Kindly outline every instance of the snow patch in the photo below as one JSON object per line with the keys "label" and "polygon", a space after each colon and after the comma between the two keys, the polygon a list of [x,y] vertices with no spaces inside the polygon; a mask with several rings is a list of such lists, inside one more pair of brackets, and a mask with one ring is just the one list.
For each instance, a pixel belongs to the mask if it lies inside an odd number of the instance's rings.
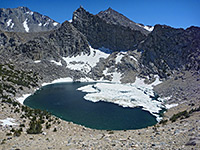
{"label": "snow patch", "polygon": [[13,28],[14,27],[14,23],[12,23],[10,27]]}
{"label": "snow patch", "polygon": [[133,56],[128,56],[136,62],[138,62],[138,60]]}
{"label": "snow patch", "polygon": [[45,26],[49,24],[50,20],[49,18],[47,21],[43,26]]}
{"label": "snow patch", "polygon": [[51,84],[60,83],[69,82],[73,82],[73,79],[69,77],[65,77],[67,78],[60,78],[55,80],[51,82],[41,84],[43,85],[41,86],[45,86]]}
{"label": "snow patch", "polygon": [[0,120],[0,122],[3,122],[1,123],[0,124],[2,124],[4,126],[17,125],[19,124],[14,123],[15,121],[15,119],[11,118],[8,118]]}
{"label": "snow patch", "polygon": [[146,30],[151,32],[152,30],[153,32],[154,26],[144,26],[136,23],[137,25],[145,29]]}
{"label": "snow patch", "polygon": [[50,62],[54,63],[59,66],[62,66],[61,60],[58,62],[54,61],[56,60],[51,60]]}
{"label": "snow patch", "polygon": [[124,56],[124,54],[122,53],[118,53],[116,59],[115,57],[116,63],[116,64],[121,62],[121,60]]}
{"label": "snow patch", "polygon": [[21,95],[23,96],[21,97],[16,98],[16,99],[19,103],[23,104],[24,100],[32,94],[23,94],[25,95]]}
{"label": "snow patch", "polygon": [[145,29],[151,32],[152,30],[153,32],[154,26],[144,26],[144,30]]}
{"label": "snow patch", "polygon": [[42,26],[42,23],[39,23],[38,26]]}
{"label": "snow patch", "polygon": [[53,25],[56,26],[59,24],[57,22],[53,22]]}
{"label": "snow patch", "polygon": [[34,63],[40,63],[41,61],[42,60],[38,60],[34,61]]}
{"label": "snow patch", "polygon": [[9,19],[7,22],[7,27],[11,25],[12,19]]}
{"label": "snow patch", "polygon": [[26,19],[23,23],[23,25],[25,29],[26,32],[29,32],[29,28],[27,22],[28,19],[26,17]]}
{"label": "snow patch", "polygon": [[100,58],[106,58],[110,55],[105,53],[97,49],[93,49],[90,45],[90,55],[84,54],[82,54],[77,56],[67,57],[63,57],[63,59],[67,64],[67,68],[74,70],[78,70],[83,72],[88,73],[91,69],[93,67],[96,65]]}
{"label": "snow patch", "polygon": [[69,19],[71,20],[67,21],[71,23],[72,21],[72,19]]}
{"label": "snow patch", "polygon": [[25,13],[28,14],[33,15],[35,13],[31,11]]}
{"label": "snow patch", "polygon": [[106,77],[108,75],[112,76],[112,81],[110,82],[117,83],[121,83],[121,80],[120,82],[122,74],[121,73],[116,71],[116,68],[114,72],[109,72],[108,74],[108,68],[106,68],[103,72],[103,73]]}
{"label": "snow patch", "polygon": [[113,72],[112,75],[113,79],[112,77],[112,82],[117,83],[121,83],[121,80],[120,82],[122,74],[119,72]]}
{"label": "snow patch", "polygon": [[178,104],[167,104],[165,105],[166,109],[170,109],[170,108],[178,106]]}

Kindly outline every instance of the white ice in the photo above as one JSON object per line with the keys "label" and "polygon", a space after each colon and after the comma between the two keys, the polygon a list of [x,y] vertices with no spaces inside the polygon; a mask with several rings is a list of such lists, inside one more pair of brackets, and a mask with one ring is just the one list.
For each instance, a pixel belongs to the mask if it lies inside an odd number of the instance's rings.
{"label": "white ice", "polygon": [[23,23],[23,25],[25,29],[26,32],[29,32],[29,28],[27,22],[27,18]]}
{"label": "white ice", "polygon": [[7,26],[10,26],[12,21],[12,19],[9,19],[7,22]]}
{"label": "white ice", "polygon": [[13,28],[14,27],[14,23],[12,23],[10,27]]}
{"label": "white ice", "polygon": [[60,78],[48,83],[43,83],[42,86],[45,86],[50,84],[59,83],[69,82],[73,82],[73,79],[69,77],[65,77],[67,78]]}
{"label": "white ice", "polygon": [[35,13],[31,11],[29,11],[25,13],[28,14],[33,15]]}
{"label": "white ice", "polygon": [[77,90],[81,90],[80,91],[89,93],[98,92],[98,90],[94,88],[93,89],[93,85],[87,85],[83,87],[81,87]]}
{"label": "white ice", "polygon": [[57,62],[54,60],[49,61],[53,63],[54,63],[59,66],[63,66],[62,65],[61,61]]}
{"label": "white ice", "polygon": [[163,103],[164,103],[163,99],[159,99],[159,101],[153,100],[149,97],[151,96],[155,96],[153,90],[153,86],[154,86],[160,83],[157,80],[153,83],[149,85],[144,83],[144,79],[136,78],[136,79],[135,83],[131,84],[110,83],[97,83],[92,85],[86,86],[77,89],[79,90],[87,93],[84,97],[84,99],[94,102],[102,101],[111,102],[119,105],[125,107],[132,107],[142,106],[144,110],[148,111],[152,114],[157,117],[157,121],[158,120],[160,119],[158,114],[160,110],[164,107]]}
{"label": "white ice", "polygon": [[34,63],[40,63],[41,61],[42,60],[38,60],[34,61]]}
{"label": "white ice", "polygon": [[21,97],[16,98],[16,99],[19,103],[23,104],[24,100],[32,94],[23,94],[25,95],[21,95],[23,96]]}
{"label": "white ice", "polygon": [[144,26],[144,30],[145,29],[151,32],[152,30],[153,32],[154,26],[148,27],[150,26]]}
{"label": "white ice", "polygon": [[9,125],[8,126],[12,125],[16,125],[18,124],[14,123],[15,119],[11,118],[8,118],[0,120],[0,122],[3,122],[1,123],[0,124],[3,124],[1,125],[5,126]]}
{"label": "white ice", "polygon": [[122,74],[120,72],[116,72],[116,71],[112,73],[112,78],[113,76],[112,81],[112,82],[117,83],[121,83],[121,80],[120,82]]}
{"label": "white ice", "polygon": [[135,57],[131,56],[128,56],[136,62],[138,61]]}
{"label": "white ice", "polygon": [[77,56],[67,57],[63,57],[63,58],[67,64],[67,68],[74,70],[79,70],[84,72],[87,73],[91,70],[92,66],[93,67],[96,65],[100,58],[106,58],[110,55],[105,53],[100,51],[101,50],[93,49],[91,46],[90,49],[90,55],[84,54],[86,55],[82,54]]}
{"label": "white ice", "polygon": [[136,24],[139,26],[145,29],[146,30],[151,32],[152,30],[153,32],[154,26],[149,27],[151,26],[143,26],[139,24]]}
{"label": "white ice", "polygon": [[165,105],[166,109],[170,109],[170,108],[178,106],[179,105],[175,103],[173,104],[167,104]]}
{"label": "white ice", "polygon": [[57,22],[53,22],[53,25],[56,26],[59,24]]}
{"label": "white ice", "polygon": [[50,20],[49,18],[47,21],[43,26],[45,26],[49,24]]}
{"label": "white ice", "polygon": [[116,63],[116,64],[121,62],[121,60],[124,56],[124,54],[122,53],[118,53],[116,59],[115,57]]}

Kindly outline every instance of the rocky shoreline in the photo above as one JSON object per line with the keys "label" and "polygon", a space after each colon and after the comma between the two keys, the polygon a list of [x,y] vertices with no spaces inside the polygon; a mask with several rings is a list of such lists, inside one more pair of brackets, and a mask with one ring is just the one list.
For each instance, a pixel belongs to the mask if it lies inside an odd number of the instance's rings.
{"label": "rocky shoreline", "polygon": [[[10,118],[14,118],[18,126],[0,126],[0,137],[1,141],[0,147],[2,150],[7,149],[18,149],[22,150],[31,149],[94,149],[199,149],[200,147],[200,123],[199,119],[200,115],[200,111],[197,111],[191,114],[189,118],[179,119],[173,123],[169,119],[175,114],[181,111],[187,110],[188,111],[193,108],[197,108],[200,104],[197,97],[191,99],[195,105],[192,105],[186,101],[182,101],[178,106],[171,108],[166,112],[165,112],[163,120],[168,120],[165,124],[159,124],[159,123],[154,126],[142,129],[137,130],[111,131],[90,129],[76,124],[58,119],[60,123],[56,123],[52,125],[50,129],[44,129],[41,134],[28,134],[25,132],[29,122],[25,121],[25,128],[19,137],[6,134],[13,128],[18,128],[19,124],[23,123],[24,119],[19,118],[22,115],[13,112],[13,106],[9,107],[8,103],[2,103],[0,119]],[[155,89],[161,86],[170,87],[168,83],[164,83],[154,88]],[[187,76],[191,73],[186,73],[183,77]],[[30,90],[27,90],[22,93],[30,92]],[[192,83],[192,78],[186,78],[189,79]],[[180,84],[183,82],[180,80]],[[32,89],[31,92],[35,92]],[[53,115],[52,118],[56,118]],[[53,129],[56,128],[56,131]]]}

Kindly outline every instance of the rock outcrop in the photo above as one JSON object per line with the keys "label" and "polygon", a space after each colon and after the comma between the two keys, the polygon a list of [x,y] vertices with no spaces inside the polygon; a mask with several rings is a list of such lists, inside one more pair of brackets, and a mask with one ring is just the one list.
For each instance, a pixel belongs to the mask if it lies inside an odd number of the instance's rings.
{"label": "rock outcrop", "polygon": [[97,15],[98,16],[104,20],[108,23],[117,25],[131,28],[133,30],[140,31],[142,33],[146,35],[150,33],[151,32],[144,28],[144,25],[136,23],[126,17],[122,14],[121,14],[118,12],[109,7],[107,10],[99,12]]}
{"label": "rock outcrop", "polygon": [[146,35],[141,32],[137,30],[134,30],[129,27],[124,26],[111,23],[106,21],[97,15],[93,15],[86,11],[84,8],[80,7],[80,8],[76,10],[73,14],[73,18],[72,23],[76,28],[86,36],[88,41],[94,49],[95,48],[103,48],[101,47],[107,48],[114,51],[129,50],[134,50],[139,42],[140,42],[145,39]]}
{"label": "rock outcrop", "polygon": [[142,56],[140,62],[144,67],[147,72],[145,73],[149,74],[151,73],[160,75],[160,77],[165,77],[170,75],[174,70],[178,70],[182,69],[191,70],[189,69],[199,70],[200,58],[199,59],[200,53],[200,28],[198,27],[192,27],[185,29],[187,30],[181,29],[177,29],[164,25],[156,25],[154,29],[148,36],[145,40],[145,41],[139,44],[138,49],[138,50],[142,52]]}

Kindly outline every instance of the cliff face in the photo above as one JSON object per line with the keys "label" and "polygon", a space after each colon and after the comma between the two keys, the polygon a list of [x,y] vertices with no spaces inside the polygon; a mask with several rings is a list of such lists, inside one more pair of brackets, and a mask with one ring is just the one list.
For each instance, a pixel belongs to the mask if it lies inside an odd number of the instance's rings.
{"label": "cliff face", "polygon": [[199,59],[200,53],[200,28],[198,27],[191,27],[185,30],[183,29],[176,29],[168,26],[162,25],[156,25],[153,31],[151,32],[143,43],[139,44],[138,48],[142,53],[141,62],[145,67],[145,69],[149,71],[146,72],[153,73],[157,73],[161,75],[163,75],[167,73],[167,71],[170,75],[172,70],[186,69],[187,70],[192,69],[199,70],[200,58]]}
{"label": "cliff face", "polygon": [[101,47],[108,48],[114,51],[127,50],[131,50],[135,49],[137,44],[141,41],[145,39],[146,35],[137,30],[133,30],[129,27],[127,27],[110,23],[101,18],[97,15],[93,15],[88,12],[81,7],[80,8],[76,10],[73,14],[73,19],[72,24],[81,32],[86,36],[88,41],[94,49],[95,48],[103,48]]}
{"label": "cliff face", "polygon": [[139,31],[143,34],[147,35],[151,32],[150,31],[144,28],[144,25],[136,23],[126,17],[122,14],[120,14],[120,13],[116,11],[111,8],[108,8],[107,10],[99,12],[97,15],[98,16],[102,19],[106,21],[108,23],[117,25],[127,27],[128,29],[128,27],[132,30]]}
{"label": "cliff face", "polygon": [[89,54],[89,45],[87,40],[85,36],[75,28],[72,24],[67,21],[63,23],[59,29],[52,32],[51,33],[48,38],[49,38],[49,42],[52,44],[59,50],[59,54],[62,56],[74,56],[78,55],[82,53],[87,54]]}
{"label": "cliff face", "polygon": [[81,33],[75,28],[74,28],[72,24],[68,22],[64,22],[59,29],[53,31],[36,33],[17,33],[5,32],[1,32],[0,37],[1,40],[0,45],[1,45],[0,50],[2,49],[2,54],[12,56],[14,56],[16,59],[15,55],[22,56],[33,60],[48,59],[46,60],[52,59],[59,60],[59,58],[69,56],[75,56],[81,54],[79,53],[89,54],[89,46],[85,36]]}

